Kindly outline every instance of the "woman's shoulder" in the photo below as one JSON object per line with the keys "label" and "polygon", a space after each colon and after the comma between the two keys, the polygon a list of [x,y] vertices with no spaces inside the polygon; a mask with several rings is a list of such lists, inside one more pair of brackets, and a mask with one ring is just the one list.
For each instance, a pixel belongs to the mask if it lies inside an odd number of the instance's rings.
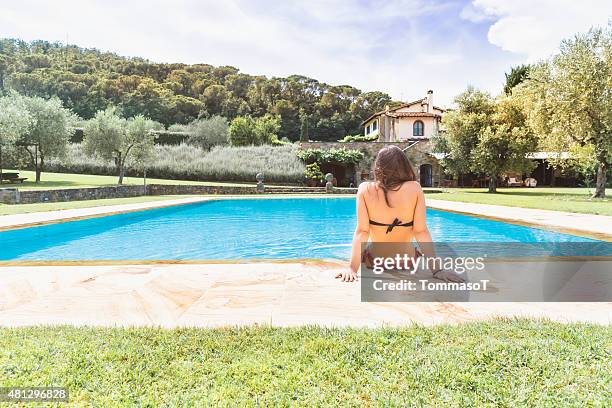
{"label": "woman's shoulder", "polygon": [[[374,190],[377,186],[377,185],[375,181],[364,181],[358,185],[358,191],[365,191],[371,189],[369,188],[374,188]],[[407,181],[402,184],[402,188],[407,188],[420,190],[421,186],[419,182],[417,181]]]}
{"label": "woman's shoulder", "polygon": [[374,188],[376,185],[374,181],[364,181],[360,183],[358,187],[358,192],[364,192],[371,188]]}
{"label": "woman's shoulder", "polygon": [[421,186],[419,182],[417,181],[405,181],[402,187],[404,187],[411,190],[415,190],[417,191],[421,190]]}

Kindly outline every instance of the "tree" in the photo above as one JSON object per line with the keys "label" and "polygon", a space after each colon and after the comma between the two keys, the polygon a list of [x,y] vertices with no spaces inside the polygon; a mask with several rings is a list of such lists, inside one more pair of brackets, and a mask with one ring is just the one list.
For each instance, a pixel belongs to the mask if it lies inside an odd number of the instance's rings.
{"label": "tree", "polygon": [[521,172],[532,170],[534,163],[526,157],[529,152],[532,152],[535,145],[535,139],[523,128],[512,127],[504,123],[493,126],[486,127],[479,136],[478,143],[473,153],[471,167],[472,170],[481,172],[489,178],[489,185],[488,192],[493,193],[497,192],[497,178],[506,172]]}
{"label": "tree", "polygon": [[61,156],[64,154],[70,138],[74,130],[73,129],[75,123],[78,119],[71,111],[63,107],[61,101],[55,97],[47,100],[40,97],[22,97],[23,102],[31,118],[31,123],[28,132],[21,137],[19,144],[23,146],[29,155],[32,165],[35,169],[37,184],[41,179],[41,174],[44,169],[45,157],[52,156]]}
{"label": "tree", "polygon": [[114,160],[118,175],[118,184],[122,184],[128,162],[131,155],[138,157],[146,157],[148,151],[154,148],[155,136],[152,131],[159,127],[157,123],[141,115],[135,117],[128,120],[121,118],[116,112],[116,108],[109,108],[97,113],[94,118],[88,121],[84,128],[84,150],[91,155],[95,155],[108,160]]}
{"label": "tree", "polygon": [[255,119],[254,128],[254,134],[257,144],[273,144],[278,142],[278,134],[280,130],[281,126],[279,117],[270,115],[265,115],[265,116]]}
{"label": "tree", "polygon": [[126,116],[131,116],[142,115],[160,122],[166,125],[170,125],[172,113],[175,108],[175,101],[173,92],[163,87],[158,83],[151,79],[145,77],[138,85],[135,91],[125,94],[122,103],[122,108]]}
{"label": "tree", "polygon": [[208,150],[215,146],[220,145],[227,144],[228,142],[229,126],[227,121],[224,117],[218,116],[214,116],[210,118],[203,118],[192,122],[187,126],[186,131],[191,134],[188,143],[200,146],[205,149]]}
{"label": "tree", "polygon": [[478,144],[478,137],[486,127],[492,125],[492,119],[495,109],[494,102],[490,95],[468,86],[467,90],[453,99],[458,109],[447,111],[444,115],[443,120],[447,132],[442,136],[436,137],[433,142],[434,151],[447,155],[440,162],[447,172],[458,175],[470,172],[472,167],[471,155]]}
{"label": "tree", "polygon": [[504,97],[495,100],[489,95],[470,87],[455,99],[458,109],[445,114],[444,120],[447,130],[444,137],[438,137],[434,142],[434,150],[446,154],[441,163],[447,171],[457,174],[471,172],[486,175],[489,179],[489,193],[497,193],[497,179],[506,172],[525,172],[535,165],[527,157],[528,153],[533,152],[536,146],[536,138],[526,125],[520,100]]}
{"label": "tree", "polygon": [[560,52],[549,60],[532,68],[528,79],[518,87],[527,107],[528,119],[529,123],[539,137],[541,146],[555,152],[570,152],[577,149],[573,145],[592,147],[597,164],[596,188],[592,198],[605,198],[606,172],[612,160],[612,94],[611,90],[612,66],[612,20],[605,29],[600,28],[592,29],[587,33],[561,43]]}
{"label": "tree", "polygon": [[232,121],[229,128],[229,140],[232,145],[237,146],[257,145],[266,144],[275,144],[279,142],[278,135],[281,125],[279,116],[266,115],[259,118],[253,118],[249,116],[239,116]]}
{"label": "tree", "polygon": [[3,167],[2,160],[2,148],[6,146],[12,146],[22,137],[26,134],[30,128],[32,122],[32,118],[23,101],[23,98],[16,94],[13,94],[0,98],[0,181],[2,178],[2,171]]}
{"label": "tree", "polygon": [[228,101],[231,97],[231,93],[222,85],[211,85],[206,88],[202,94],[200,98],[204,105],[206,110],[211,114],[222,114]]}
{"label": "tree", "polygon": [[229,140],[231,145],[236,146],[243,146],[259,144],[254,131],[255,121],[249,116],[239,116],[232,121],[229,128]]}
{"label": "tree", "polygon": [[301,124],[300,129],[300,141],[303,142],[308,142],[309,140],[309,121],[310,119],[308,115],[302,110],[300,113],[300,120]]}
{"label": "tree", "polygon": [[510,73],[505,73],[505,80],[504,93],[511,96],[513,88],[524,81],[527,77],[529,72],[530,66],[528,65],[521,65],[514,67],[512,67]]}

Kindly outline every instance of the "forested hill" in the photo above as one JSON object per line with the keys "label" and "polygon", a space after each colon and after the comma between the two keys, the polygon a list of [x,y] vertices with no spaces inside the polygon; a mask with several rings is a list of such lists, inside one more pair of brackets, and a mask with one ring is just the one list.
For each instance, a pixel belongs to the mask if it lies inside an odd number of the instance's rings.
{"label": "forested hill", "polygon": [[206,64],[154,63],[144,59],[124,57],[111,53],[43,41],[28,42],[12,39],[0,39],[0,90],[14,89],[25,95],[58,96],[64,104],[84,119],[91,118],[96,112],[110,105],[119,106],[125,116],[142,114],[167,126],[175,123],[186,124],[201,115],[221,115],[230,119],[243,115],[261,116],[270,113],[281,117],[281,130],[279,136],[297,140],[305,129],[318,140],[336,140],[346,135],[360,133],[360,122],[374,112],[382,109],[392,100],[387,94],[380,92],[363,92],[351,86],[332,86],[307,77],[295,75],[285,78],[270,78],[241,73],[237,68],[226,66],[217,67]]}

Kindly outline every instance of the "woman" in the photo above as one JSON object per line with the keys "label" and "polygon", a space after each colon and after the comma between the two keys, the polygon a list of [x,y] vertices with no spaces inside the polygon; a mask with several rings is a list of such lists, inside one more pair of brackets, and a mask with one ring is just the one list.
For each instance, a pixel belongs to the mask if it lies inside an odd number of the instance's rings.
{"label": "woman", "polygon": [[[350,268],[339,273],[335,276],[346,282],[356,281],[363,256],[395,256],[397,252],[397,245],[377,245],[377,243],[405,243],[405,253],[412,257],[416,256],[412,242],[415,238],[426,258],[435,256],[431,236],[426,224],[426,208],[424,195],[419,183],[415,181],[415,174],[409,161],[403,151],[398,146],[389,146],[380,150],[374,164],[375,182],[363,182],[359,187],[357,195],[357,225],[353,240]],[[463,282],[462,278],[454,273],[442,270],[432,270],[432,274],[436,278],[448,281]],[[370,241],[368,249],[362,253],[362,243],[367,242],[369,237]],[[387,254],[391,250],[395,252]]]}

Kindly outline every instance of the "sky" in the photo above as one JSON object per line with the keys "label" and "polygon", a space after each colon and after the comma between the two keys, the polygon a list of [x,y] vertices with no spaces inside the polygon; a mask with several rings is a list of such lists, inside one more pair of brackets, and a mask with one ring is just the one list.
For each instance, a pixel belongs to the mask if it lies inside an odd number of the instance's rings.
{"label": "sky", "polygon": [[2,0],[0,4],[0,37],[22,39],[28,41],[40,39],[96,48],[126,56],[142,57],[157,62],[203,63],[234,66],[247,74],[272,76],[305,75],[333,85],[352,85],[364,91],[380,90],[389,93],[394,99],[410,101],[423,97],[428,89],[434,90],[435,105],[450,106],[453,98],[470,84],[496,95],[502,90],[505,73],[514,65],[539,61],[553,54],[563,39],[588,30],[592,26],[605,26],[612,17],[612,1],[600,0],[308,0],[301,1],[281,0],[75,0]]}

